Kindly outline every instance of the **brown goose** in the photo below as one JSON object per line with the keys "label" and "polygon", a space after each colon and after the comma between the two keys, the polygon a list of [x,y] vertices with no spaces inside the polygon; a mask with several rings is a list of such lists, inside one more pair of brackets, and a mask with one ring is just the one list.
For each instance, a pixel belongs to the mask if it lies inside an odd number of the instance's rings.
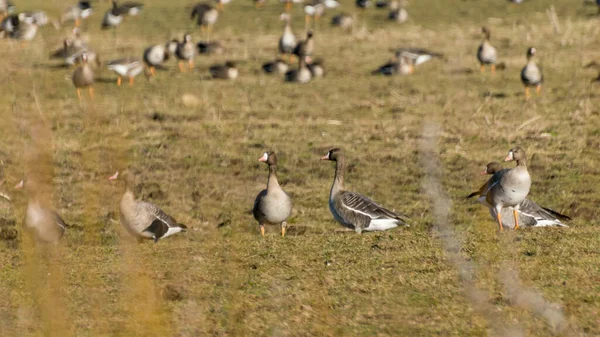
{"label": "brown goose", "polygon": [[259,193],[255,200],[253,208],[253,214],[255,218],[259,223],[261,235],[264,236],[265,231],[264,224],[271,224],[273,225],[280,224],[282,236],[285,236],[287,220],[291,214],[292,208],[292,202],[289,196],[280,186],[278,182],[276,173],[277,165],[277,158],[275,152],[265,152],[259,161],[267,164],[269,168],[269,172],[267,184],[267,188]]}
{"label": "brown goose", "polygon": [[[129,233],[140,241],[144,239],[151,239],[157,242],[162,239],[177,233],[186,231],[187,227],[181,224],[164,212],[157,206],[149,202],[137,200],[134,193],[135,183],[135,175],[130,171],[124,171],[121,176],[125,183],[125,190],[120,203],[120,221],[122,225]],[[109,177],[109,180],[116,180],[120,177],[118,170],[113,176]]]}
{"label": "brown goose", "polygon": [[490,30],[486,27],[482,27],[481,31],[483,32],[484,38],[477,51],[477,57],[480,63],[480,68],[481,72],[485,72],[485,66],[490,64],[491,68],[491,73],[494,74],[496,69],[497,55],[497,51],[495,47],[489,42],[491,34]]}
{"label": "brown goose", "polygon": [[176,51],[176,55],[179,60],[179,68],[181,72],[184,72],[183,61],[188,61],[188,66],[190,70],[194,67],[194,58],[196,53],[194,44],[193,44],[191,34],[185,34],[182,42],[177,45]]}
{"label": "brown goose", "polygon": [[522,148],[517,147],[510,150],[505,161],[516,161],[517,165],[515,168],[508,170],[502,170],[495,173],[488,189],[485,193],[485,201],[493,210],[499,226],[499,230],[503,231],[502,220],[502,212],[504,208],[513,207],[513,214],[515,222],[515,229],[519,229],[518,214],[520,204],[524,201],[528,194],[531,186],[531,178],[527,169],[526,160],[526,153]]}
{"label": "brown goose", "polygon": [[[518,211],[519,215],[518,220],[519,225],[525,227],[546,227],[550,226],[569,227],[561,221],[572,220],[568,216],[561,214],[549,208],[543,207],[527,198],[520,203]],[[494,175],[479,190],[470,194],[467,198],[478,195],[483,200],[483,204],[489,208],[490,214],[496,221],[494,209],[485,203],[485,194],[489,188],[503,173],[496,174],[502,171],[508,171],[508,169],[503,169],[501,164],[497,162],[492,162],[487,164],[485,169],[482,174]],[[515,228],[514,218],[510,215],[511,209],[505,207],[502,211],[502,226],[511,229]]]}
{"label": "brown goose", "polygon": [[291,16],[288,14],[281,14],[280,19],[285,22],[283,32],[278,45],[279,50],[280,54],[287,55],[291,61],[292,55],[297,44],[295,35],[293,33],[291,26]]}
{"label": "brown goose", "polygon": [[314,35],[312,30],[308,30],[306,39],[299,42],[296,46],[293,51],[293,54],[299,57],[300,58],[304,58],[307,56],[312,56],[314,49],[314,42],[313,35]]}
{"label": "brown goose", "polygon": [[405,220],[408,216],[395,213],[380,206],[368,198],[360,194],[348,191],[344,189],[344,180],[345,162],[342,150],[337,147],[328,151],[320,160],[328,160],[336,162],[336,168],[334,181],[330,192],[329,207],[332,214],[336,221],[348,228],[353,229],[359,234],[363,231],[384,231],[388,229],[394,228],[399,225],[408,226]]}
{"label": "brown goose", "polygon": [[525,93],[526,99],[530,98],[529,87],[536,87],[536,93],[539,95],[541,91],[543,80],[543,76],[541,71],[534,61],[534,57],[537,51],[532,47],[527,49],[527,63],[524,67],[521,72],[521,80],[525,88]]}
{"label": "brown goose", "polygon": [[216,79],[230,79],[235,80],[238,76],[239,72],[234,61],[228,61],[222,65],[214,65],[209,68],[209,72],[210,72],[212,77]]}
{"label": "brown goose", "polygon": [[40,186],[35,179],[28,177],[27,181],[22,181],[14,187],[17,189],[25,188],[29,195],[24,223],[27,230],[37,242],[52,243],[56,243],[61,239],[67,226],[58,213],[48,207],[41,196]]}
{"label": "brown goose", "polygon": [[94,93],[92,85],[94,82],[94,73],[91,66],[89,65],[87,53],[83,53],[81,56],[82,62],[74,71],[72,77],[72,82],[76,88],[79,101],[81,101],[81,89],[88,87],[90,97],[93,101]]}

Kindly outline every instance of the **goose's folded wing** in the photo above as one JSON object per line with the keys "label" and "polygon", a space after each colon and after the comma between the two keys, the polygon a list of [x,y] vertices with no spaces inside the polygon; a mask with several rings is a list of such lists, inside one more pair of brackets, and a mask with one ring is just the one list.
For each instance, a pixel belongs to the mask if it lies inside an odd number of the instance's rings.
{"label": "goose's folded wing", "polygon": [[145,212],[153,216],[157,220],[163,223],[169,227],[177,226],[177,222],[170,216],[163,211],[157,206],[151,203],[147,202],[138,202],[137,206],[138,206],[140,213]]}
{"label": "goose's folded wing", "polygon": [[372,219],[396,219],[403,223],[403,218],[409,218],[405,215],[395,213],[380,206],[370,199],[360,194],[352,192],[345,192],[340,201],[341,206],[354,213],[362,214],[362,215],[370,217]]}

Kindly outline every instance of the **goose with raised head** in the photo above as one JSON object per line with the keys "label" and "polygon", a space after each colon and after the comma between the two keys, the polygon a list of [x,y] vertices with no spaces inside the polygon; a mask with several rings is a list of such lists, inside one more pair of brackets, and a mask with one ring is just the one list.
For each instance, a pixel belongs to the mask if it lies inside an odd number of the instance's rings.
{"label": "goose with raised head", "polygon": [[306,39],[299,42],[298,43],[295,47],[292,53],[301,59],[304,58],[308,56],[309,57],[313,55],[314,47],[314,34],[312,30],[309,30],[306,35]]}
{"label": "goose with raised head", "polygon": [[81,88],[88,88],[90,97],[92,100],[94,96],[93,86],[92,88],[95,79],[93,70],[91,66],[88,62],[88,58],[87,53],[84,52],[81,56],[81,63],[74,71],[72,77],[72,82],[76,88],[79,101],[81,101]]}
{"label": "goose with raised head", "polygon": [[285,236],[287,221],[291,214],[292,210],[292,202],[290,197],[281,187],[278,182],[277,175],[277,157],[275,152],[265,152],[259,161],[268,164],[269,172],[267,183],[267,188],[261,191],[257,196],[254,203],[253,210],[254,218],[258,221],[261,234],[263,237],[265,233],[264,224],[276,225],[280,224],[282,236]]}
{"label": "goose with raised head", "polygon": [[281,55],[287,56],[291,61],[291,55],[292,55],[297,44],[296,38],[294,34],[291,27],[291,16],[285,13],[280,15],[280,19],[284,22],[284,26],[282,35],[279,41],[278,48]]}
{"label": "goose with raised head", "polygon": [[533,47],[530,48],[528,48],[526,56],[527,56],[527,64],[523,68],[521,72],[521,80],[525,88],[525,92],[526,100],[530,98],[529,87],[535,87],[537,95],[539,95],[542,89],[543,77],[542,73],[540,69],[535,62],[534,57],[538,51]]}
{"label": "goose with raised head", "polygon": [[406,222],[407,215],[399,214],[382,207],[363,195],[345,190],[344,184],[345,162],[345,158],[342,150],[337,147],[328,151],[326,155],[321,158],[321,160],[327,160],[336,162],[336,167],[334,181],[330,191],[329,204],[329,208],[335,220],[345,227],[355,230],[359,235],[363,231],[383,231],[400,226],[409,226]]}
{"label": "goose with raised head", "polygon": [[187,61],[189,70],[192,70],[194,67],[194,60],[196,53],[195,47],[192,41],[192,38],[190,34],[185,34],[181,43],[178,43],[176,50],[176,55],[179,60],[178,64],[181,72],[184,72],[184,68],[182,62]]}
{"label": "goose with raised head", "polygon": [[140,241],[144,239],[151,239],[155,242],[177,233],[186,231],[187,227],[174,219],[163,211],[157,206],[149,202],[146,202],[136,199],[134,191],[135,187],[135,176],[132,171],[127,170],[119,174],[118,170],[113,176],[107,178],[112,181],[119,179],[123,180],[125,184],[125,189],[120,202],[120,220],[121,224],[129,233]]}
{"label": "goose with raised head", "polygon": [[27,179],[22,181],[14,187],[17,189],[25,188],[28,194],[28,200],[24,222],[25,228],[37,242],[52,243],[56,243],[62,238],[67,226],[59,214],[49,207],[43,196],[42,186],[32,177],[27,177]]}
{"label": "goose with raised head", "polygon": [[485,26],[480,29],[484,37],[482,42],[478,48],[477,53],[477,58],[480,64],[480,70],[483,74],[485,68],[488,64],[491,68],[492,75],[494,74],[496,69],[497,55],[497,51],[495,47],[490,43],[491,31]]}
{"label": "goose with raised head", "polygon": [[502,213],[503,209],[513,207],[513,215],[515,224],[514,228],[518,230],[519,226],[518,215],[519,205],[524,201],[528,194],[531,186],[531,178],[527,168],[526,152],[521,148],[517,147],[509,151],[505,161],[516,161],[517,166],[506,171],[503,170],[495,173],[492,177],[493,180],[485,194],[485,201],[489,206],[493,208],[494,214],[498,223],[500,232],[503,228],[502,223]]}

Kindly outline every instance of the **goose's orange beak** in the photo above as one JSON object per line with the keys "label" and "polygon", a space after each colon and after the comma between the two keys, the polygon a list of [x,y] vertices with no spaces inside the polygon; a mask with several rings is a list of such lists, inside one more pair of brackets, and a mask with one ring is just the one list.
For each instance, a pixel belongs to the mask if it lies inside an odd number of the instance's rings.
{"label": "goose's orange beak", "polygon": [[116,172],[116,173],[108,178],[108,180],[113,181],[113,180],[117,180],[119,175],[119,171]]}
{"label": "goose's orange beak", "polygon": [[13,187],[16,189],[22,189],[24,186],[24,182],[22,179],[18,184]]}

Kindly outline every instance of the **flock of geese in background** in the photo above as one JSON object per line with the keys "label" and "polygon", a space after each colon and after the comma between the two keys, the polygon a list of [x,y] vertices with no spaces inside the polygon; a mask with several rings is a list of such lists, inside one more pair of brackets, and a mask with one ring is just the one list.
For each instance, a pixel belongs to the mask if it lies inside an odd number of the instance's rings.
{"label": "flock of geese in background", "polygon": [[[531,185],[531,179],[527,169],[525,151],[518,147],[509,151],[506,161],[516,161],[516,167],[508,169],[495,162],[488,164],[484,172],[492,177],[478,190],[467,197],[477,196],[479,202],[488,207],[500,231],[506,228],[516,229],[522,226],[566,226],[563,222],[570,218],[548,208],[542,207],[527,198]],[[201,3],[191,7],[191,19],[196,21],[205,36],[206,41],[194,44],[191,34],[186,34],[181,41],[175,40],[149,47],[144,51],[143,58],[127,57],[106,62],[106,67],[118,74],[117,85],[121,85],[123,78],[127,78],[132,86],[136,76],[145,71],[149,78],[156,76],[156,68],[162,66],[173,55],[179,60],[179,71],[184,72],[194,68],[194,58],[197,53],[223,53],[221,42],[209,40],[212,28],[218,19],[220,11],[229,0],[217,0],[216,8],[209,3]],[[341,148],[330,149],[321,159],[336,162],[335,175],[329,198],[329,208],[335,220],[345,227],[360,233],[364,231],[382,231],[401,226],[408,226],[408,216],[386,209],[363,195],[346,190],[344,186],[345,158]],[[314,60],[314,31],[308,28],[311,20],[318,20],[325,10],[339,6],[336,0],[318,0],[305,7],[307,31],[305,40],[297,41],[292,29],[290,11],[295,0],[281,0],[286,6],[286,13],[280,16],[285,25],[278,46],[281,58],[263,65],[264,72],[282,74],[286,81],[305,83],[324,74],[322,61]],[[125,190],[120,203],[120,222],[131,235],[139,239],[151,239],[155,241],[186,230],[186,226],[179,223],[154,204],[136,199],[134,192],[136,180],[134,173],[128,170],[114,175],[108,179],[125,181]],[[101,64],[97,55],[80,36],[78,28],[80,22],[90,16],[92,9],[90,1],[80,1],[75,5],[65,10],[60,23],[74,22],[73,36],[64,40],[62,48],[53,53],[51,57],[62,59],[66,65],[76,66],[71,79],[81,100],[81,89],[88,89],[93,99],[94,70],[91,63]],[[279,225],[284,237],[288,218],[292,212],[292,199],[279,185],[277,177],[277,155],[273,152],[267,152],[258,160],[267,164],[269,171],[266,189],[257,195],[252,212],[259,225],[261,234],[265,233],[264,225]],[[40,242],[57,242],[63,235],[66,225],[59,215],[50,208],[40,196],[41,181],[29,174],[16,188],[26,188],[29,197],[24,224]],[[0,13],[3,17],[0,30],[5,37],[18,40],[33,40],[39,27],[52,22],[44,12],[36,11],[11,14],[14,7],[5,0],[0,0]],[[442,54],[416,48],[401,48],[395,51],[393,60],[375,70],[373,74],[394,75],[407,75],[414,72],[414,67],[435,58],[443,58]],[[112,7],[105,13],[100,27],[116,30],[126,16],[138,16],[143,8],[142,4],[129,2],[120,4],[112,0]],[[536,48],[528,48],[527,63],[521,71],[521,80],[525,87],[525,95],[529,99],[531,86],[540,92],[543,80],[542,74],[533,59],[536,53]],[[497,50],[490,42],[490,29],[482,27],[483,40],[476,52],[483,73],[488,65],[492,74],[501,66],[497,61]],[[389,2],[377,1],[376,6],[390,9],[389,19],[402,23],[407,20],[406,1],[396,0]],[[213,78],[235,80],[239,74],[234,61],[228,61],[223,64],[211,66],[209,70]],[[347,31],[352,28],[354,17],[340,13],[333,18],[332,23]],[[370,5],[370,0],[356,0],[357,8],[364,9]],[[289,65],[296,58],[299,65],[292,70]],[[256,7],[263,7],[265,0],[255,0]]]}

